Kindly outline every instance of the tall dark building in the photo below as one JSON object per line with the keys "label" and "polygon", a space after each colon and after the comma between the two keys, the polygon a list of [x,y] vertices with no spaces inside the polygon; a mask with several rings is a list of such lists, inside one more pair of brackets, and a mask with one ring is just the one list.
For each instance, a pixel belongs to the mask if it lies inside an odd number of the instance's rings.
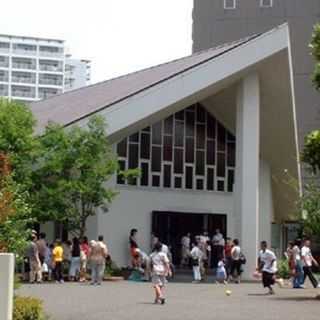
{"label": "tall dark building", "polygon": [[313,87],[310,79],[314,64],[308,45],[310,41],[313,27],[315,23],[320,21],[320,0],[194,0],[193,19],[193,52],[212,47],[231,41],[237,40],[246,36],[267,31],[285,22],[289,22],[295,87],[296,112],[298,127],[298,135],[300,147],[303,145],[304,136],[313,129],[319,128],[320,122],[320,96]]}

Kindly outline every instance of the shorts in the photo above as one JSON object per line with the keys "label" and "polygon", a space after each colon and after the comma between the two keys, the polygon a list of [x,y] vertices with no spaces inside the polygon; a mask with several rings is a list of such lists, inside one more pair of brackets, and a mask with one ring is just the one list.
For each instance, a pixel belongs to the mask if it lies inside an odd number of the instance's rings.
{"label": "shorts", "polygon": [[162,287],[165,286],[165,285],[167,281],[165,276],[163,275],[159,275],[156,274],[152,275],[152,281],[153,285],[157,285]]}
{"label": "shorts", "polygon": [[264,287],[270,287],[270,286],[275,284],[275,275],[273,273],[263,272],[262,275],[262,282]]}

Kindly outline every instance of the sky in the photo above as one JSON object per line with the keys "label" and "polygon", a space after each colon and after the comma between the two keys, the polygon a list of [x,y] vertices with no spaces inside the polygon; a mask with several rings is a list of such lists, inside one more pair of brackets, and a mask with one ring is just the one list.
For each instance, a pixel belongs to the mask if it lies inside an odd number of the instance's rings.
{"label": "sky", "polygon": [[92,61],[92,83],[108,79],[191,54],[192,40],[192,6],[193,0],[44,0],[1,0],[0,34],[10,34],[24,36],[45,37],[66,40],[67,49],[75,58],[88,59]]}

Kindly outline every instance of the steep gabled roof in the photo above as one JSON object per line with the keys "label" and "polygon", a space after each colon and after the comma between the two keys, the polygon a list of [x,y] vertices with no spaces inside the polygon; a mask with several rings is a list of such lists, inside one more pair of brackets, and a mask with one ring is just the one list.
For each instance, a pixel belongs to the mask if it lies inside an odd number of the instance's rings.
{"label": "steep gabled roof", "polygon": [[257,37],[256,35],[234,42],[230,43],[203,51],[183,58],[122,76],[68,92],[40,101],[32,103],[31,106],[33,112],[38,121],[38,128],[43,128],[49,120],[66,126],[78,121],[143,91],[149,88],[220,56],[248,42]]}

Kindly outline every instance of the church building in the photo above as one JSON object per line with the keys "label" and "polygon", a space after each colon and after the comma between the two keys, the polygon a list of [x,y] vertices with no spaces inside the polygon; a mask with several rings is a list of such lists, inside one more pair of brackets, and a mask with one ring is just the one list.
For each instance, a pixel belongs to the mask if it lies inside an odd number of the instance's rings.
{"label": "church building", "polygon": [[[259,240],[267,240],[275,249],[282,250],[282,225],[294,219],[297,192],[287,184],[288,175],[300,183],[292,63],[288,26],[284,24],[268,32],[199,52],[187,57],[49,98],[32,104],[32,109],[38,121],[38,133],[42,132],[48,121],[53,121],[68,127],[74,125],[85,126],[90,116],[97,114],[102,115],[108,123],[107,131],[109,139],[118,155],[121,169],[140,168],[142,175],[130,184],[115,176],[111,184],[120,192],[107,213],[99,212],[88,222],[88,238],[95,238],[100,234],[104,236],[113,258],[119,266],[129,265],[128,235],[131,228],[138,229],[140,247],[148,253],[150,249],[151,233],[157,234],[161,240],[172,247],[174,261],[178,262],[181,237],[189,232],[194,236],[206,230],[211,234],[218,227],[226,237],[240,238],[240,244],[247,258],[245,277],[249,278],[255,268]],[[51,226],[42,226],[52,238],[56,236]]]}

